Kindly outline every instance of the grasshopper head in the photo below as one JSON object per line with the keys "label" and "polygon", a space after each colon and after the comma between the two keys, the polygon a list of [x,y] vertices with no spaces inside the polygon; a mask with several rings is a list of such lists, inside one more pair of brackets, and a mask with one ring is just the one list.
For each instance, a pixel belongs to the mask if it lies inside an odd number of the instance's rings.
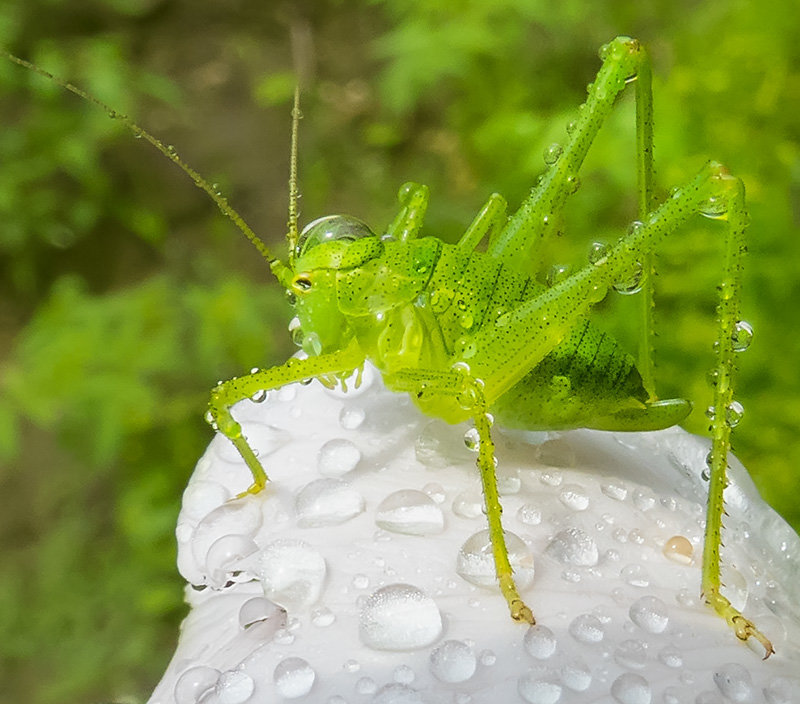
{"label": "grasshopper head", "polygon": [[337,289],[337,276],[340,272],[353,270],[383,253],[383,244],[362,221],[349,216],[333,215],[315,220],[304,228],[299,237],[293,255],[292,276],[287,283],[290,298],[293,302],[299,326],[292,331],[295,339],[310,356],[342,348],[353,337],[353,332],[343,311]]}

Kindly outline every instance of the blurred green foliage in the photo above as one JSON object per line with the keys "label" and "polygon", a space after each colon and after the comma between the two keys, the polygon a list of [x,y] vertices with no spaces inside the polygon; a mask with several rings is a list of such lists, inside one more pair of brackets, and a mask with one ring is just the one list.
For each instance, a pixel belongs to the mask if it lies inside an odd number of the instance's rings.
{"label": "blurred green foliage", "polygon": [[[798,464],[800,286],[798,220],[800,209],[800,51],[792,2],[763,3],[666,1],[592,3],[533,0],[374,0],[323,0],[292,3],[182,3],[176,0],[92,0],[79,6],[63,0],[0,3],[0,44],[89,90],[151,129],[222,189],[265,238],[279,244],[285,227],[289,99],[297,69],[306,81],[300,155],[304,221],[330,212],[351,212],[380,228],[394,215],[396,187],[410,178],[433,188],[427,231],[454,240],[492,190],[518,204],[542,168],[542,151],[561,139],[599,65],[596,50],[616,34],[636,35],[648,46],[654,61],[658,184],[662,193],[686,180],[711,156],[745,179],[752,218],[744,307],[757,335],[741,364],[739,394],[747,415],[735,434],[736,449],[765,495],[796,527],[800,524]],[[256,253],[167,160],[136,143],[101,111],[7,62],[0,62],[0,516],[3,555],[0,585],[0,677],[7,700],[37,704],[146,699],[172,652],[183,611],[172,537],[181,491],[210,434],[202,419],[207,390],[217,379],[285,359],[287,309]],[[681,395],[696,401],[689,428],[703,433],[719,256],[720,225],[699,219],[666,244],[658,260],[658,380],[663,396]],[[603,130],[581,174],[582,188],[568,203],[563,232],[548,255],[553,262],[583,262],[588,241],[615,238],[636,215],[632,101],[628,95]],[[623,302],[611,297],[597,314],[624,339],[632,339]]]}

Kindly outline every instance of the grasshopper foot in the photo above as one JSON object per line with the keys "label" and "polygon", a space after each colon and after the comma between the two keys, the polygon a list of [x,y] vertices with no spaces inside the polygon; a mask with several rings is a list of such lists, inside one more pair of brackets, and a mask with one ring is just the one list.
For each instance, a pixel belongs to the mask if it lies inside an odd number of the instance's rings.
{"label": "grasshopper foot", "polygon": [[746,643],[750,637],[754,638],[761,644],[765,651],[764,660],[776,652],[769,639],[760,632],[753,622],[748,619],[731,604],[729,600],[718,592],[715,591],[706,596],[706,603],[712,607],[719,615],[723,617],[739,639]]}
{"label": "grasshopper foot", "polygon": [[509,603],[510,611],[512,619],[519,622],[525,622],[533,626],[536,622],[535,618],[530,608],[520,599],[516,598]]}
{"label": "grasshopper foot", "polygon": [[243,498],[249,495],[256,495],[264,489],[266,485],[266,481],[260,482],[256,481],[249,487],[245,491],[241,492],[234,497],[234,500],[238,499]]}
{"label": "grasshopper foot", "polygon": [[732,616],[728,621],[730,625],[739,639],[745,642],[751,637],[755,638],[761,644],[765,651],[764,661],[776,652],[769,639],[762,634],[751,621],[742,615],[737,613],[737,615]]}

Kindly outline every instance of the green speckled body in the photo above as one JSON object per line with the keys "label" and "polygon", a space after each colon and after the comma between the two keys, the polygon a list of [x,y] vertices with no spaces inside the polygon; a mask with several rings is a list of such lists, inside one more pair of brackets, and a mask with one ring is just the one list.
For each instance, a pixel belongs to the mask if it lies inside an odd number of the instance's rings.
{"label": "green speckled body", "polygon": [[[547,288],[479,250],[468,252],[434,238],[422,238],[408,242],[386,242],[384,255],[367,266],[366,280],[371,282],[371,295],[381,299],[383,306],[372,300],[371,315],[346,315],[367,358],[381,370],[391,388],[392,375],[404,368],[448,369],[455,358],[468,364],[479,351],[475,343],[476,333],[503,323],[503,316],[519,304],[542,294]],[[562,342],[526,375],[493,402],[490,409],[501,426],[533,430],[584,427],[614,428],[612,417],[622,406],[643,407],[648,396],[632,357],[617,346],[616,341],[587,320],[579,320]],[[426,257],[427,282],[417,278],[402,299],[387,307],[387,290],[394,292],[409,279],[408,250],[422,250],[436,255]],[[440,398],[428,400],[415,398],[425,412],[452,422],[462,421],[467,414],[443,405]],[[351,274],[345,272],[338,274],[336,295],[340,309],[354,310]]]}

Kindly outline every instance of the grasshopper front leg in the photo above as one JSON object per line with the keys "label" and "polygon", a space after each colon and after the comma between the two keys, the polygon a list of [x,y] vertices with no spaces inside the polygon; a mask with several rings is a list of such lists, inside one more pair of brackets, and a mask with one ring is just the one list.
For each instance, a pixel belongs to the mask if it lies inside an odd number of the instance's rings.
{"label": "grasshopper front leg", "polygon": [[476,464],[480,472],[490,539],[498,584],[508,605],[511,617],[516,621],[534,624],[535,620],[533,613],[523,600],[514,581],[513,572],[509,559],[501,517],[502,511],[497,484],[495,447],[491,434],[492,419],[484,396],[482,382],[470,375],[466,365],[459,365],[451,371],[439,371],[419,369],[405,369],[394,374],[388,382],[393,390],[409,392],[421,400],[424,395],[429,403],[431,397],[456,398],[464,410],[471,414],[478,436],[478,456]]}
{"label": "grasshopper front leg", "polygon": [[345,349],[328,354],[304,359],[292,358],[284,364],[223,382],[212,390],[207,417],[210,424],[233,443],[252,473],[254,483],[238,496],[257,494],[265,487],[268,477],[264,469],[243,433],[241,425],[233,417],[230,411],[234,404],[264,391],[268,391],[291,383],[311,378],[333,375],[341,377],[362,366],[366,358],[354,339]]}

